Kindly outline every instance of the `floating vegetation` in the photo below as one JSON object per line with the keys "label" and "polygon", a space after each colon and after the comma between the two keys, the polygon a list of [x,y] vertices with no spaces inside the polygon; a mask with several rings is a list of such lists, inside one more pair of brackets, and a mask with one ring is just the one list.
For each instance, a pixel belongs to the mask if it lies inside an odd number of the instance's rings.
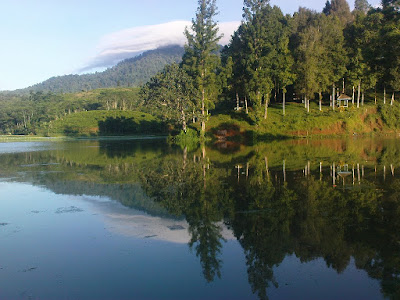
{"label": "floating vegetation", "polygon": [[179,225],[171,225],[173,226],[168,226],[169,229],[173,231],[180,230],[184,230],[185,228],[183,226]]}
{"label": "floating vegetation", "polygon": [[149,235],[147,236],[143,237],[146,239],[147,239],[155,237],[157,237],[157,235]]}
{"label": "floating vegetation", "polygon": [[33,267],[26,269],[22,270],[23,273],[24,271],[24,273],[33,271],[37,269],[37,267]]}
{"label": "floating vegetation", "polygon": [[66,207],[58,208],[55,213],[59,214],[66,213],[70,213],[83,212],[83,210],[79,208],[74,206],[69,206],[71,207]]}

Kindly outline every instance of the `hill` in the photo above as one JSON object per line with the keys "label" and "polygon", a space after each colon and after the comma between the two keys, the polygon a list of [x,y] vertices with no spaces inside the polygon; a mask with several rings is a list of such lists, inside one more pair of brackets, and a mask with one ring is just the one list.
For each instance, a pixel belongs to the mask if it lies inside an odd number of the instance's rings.
{"label": "hill", "polygon": [[180,62],[184,51],[182,46],[174,45],[147,51],[138,56],[124,60],[112,67],[102,72],[98,72],[90,74],[76,75],[68,75],[53,77],[43,82],[24,89],[17,90],[13,93],[22,94],[33,92],[71,93],[96,89],[100,88],[117,87],[133,87],[141,85],[148,81],[154,75],[162,69],[166,65],[175,62]]}

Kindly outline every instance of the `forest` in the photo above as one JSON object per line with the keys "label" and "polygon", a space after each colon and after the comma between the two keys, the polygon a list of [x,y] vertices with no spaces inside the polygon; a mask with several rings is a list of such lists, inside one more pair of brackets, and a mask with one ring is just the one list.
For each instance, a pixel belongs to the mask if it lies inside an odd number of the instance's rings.
{"label": "forest", "polygon": [[[234,110],[258,131],[268,132],[268,128],[287,121],[287,113],[298,117],[289,122],[295,124],[312,115],[319,116],[320,122],[307,129],[311,131],[315,127],[323,128],[323,118],[341,118],[340,112],[351,112],[361,118],[362,107],[367,107],[372,114],[377,114],[375,127],[380,128],[382,122],[391,130],[397,129],[397,121],[400,116],[400,109],[395,96],[400,90],[400,5],[398,0],[382,0],[380,7],[371,7],[367,0],[356,0],[352,12],[346,0],[328,0],[320,13],[303,7],[292,15],[284,15],[279,7],[273,6],[267,0],[244,0],[242,22],[225,47],[219,45],[217,0],[198,0],[198,8],[191,27],[186,29],[184,33],[187,39],[181,62],[167,63],[165,67],[140,88],[117,87],[90,91],[91,87],[80,93],[70,94],[34,91],[24,96],[1,94],[1,104],[0,129],[3,134],[42,134],[38,128],[76,112],[92,110],[134,110],[150,113],[163,122],[182,130],[186,133],[189,127],[196,129],[203,137],[209,129],[208,122]],[[269,120],[279,112],[282,117]]]}
{"label": "forest", "polygon": [[[252,119],[256,125],[268,117],[268,108],[271,102],[282,103],[282,114],[285,115],[286,94],[289,90],[291,95],[303,101],[306,111],[310,112],[310,101],[318,101],[319,112],[323,110],[322,105],[328,106],[335,110],[338,106],[338,101],[347,93],[351,95],[351,106],[359,108],[372,99],[376,105],[378,101],[377,93],[383,93],[382,105],[394,104],[396,92],[400,90],[400,60],[399,1],[383,0],[380,8],[372,8],[366,0],[356,0],[352,12],[346,0],[336,0],[328,1],[320,14],[306,8],[301,8],[293,15],[284,15],[279,7],[270,5],[269,1],[244,0],[242,24],[233,35],[230,43],[218,55],[218,41],[221,37],[218,33],[218,25],[215,19],[217,12],[216,1],[200,0],[196,16],[192,22],[192,29],[185,32],[188,40],[182,62],[179,68],[168,67],[146,84],[145,99],[148,103],[157,103],[166,110],[176,107],[180,110],[182,129],[186,131],[187,121],[195,117],[201,122],[201,132],[204,134],[210,111],[225,101],[232,107],[235,100],[237,110],[244,109],[248,114],[250,107],[253,112]],[[166,88],[171,94],[159,92]]]}

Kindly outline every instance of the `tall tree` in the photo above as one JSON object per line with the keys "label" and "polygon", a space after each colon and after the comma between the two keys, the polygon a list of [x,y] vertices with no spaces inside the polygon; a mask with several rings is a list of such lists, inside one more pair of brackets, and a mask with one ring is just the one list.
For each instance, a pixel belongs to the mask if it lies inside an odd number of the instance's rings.
{"label": "tall tree", "polygon": [[383,55],[383,64],[385,68],[384,76],[385,86],[387,83],[392,90],[392,99],[391,104],[393,104],[394,96],[394,92],[400,90],[400,26],[399,28],[400,20],[400,0],[382,0],[384,21],[380,35],[382,39],[382,44],[386,45],[386,47],[382,47]]}
{"label": "tall tree", "polygon": [[352,20],[352,16],[351,14],[349,5],[346,0],[331,0],[330,2],[328,1],[327,0],[326,5],[323,11],[326,15],[331,15],[337,17],[341,20],[341,22],[345,24],[351,22]]}
{"label": "tall tree", "polygon": [[218,34],[218,25],[215,19],[217,12],[216,0],[199,0],[196,16],[192,21],[191,30],[186,28],[184,33],[187,39],[185,47],[185,52],[183,56],[182,67],[193,79],[197,90],[197,102],[200,110],[201,130],[202,135],[205,134],[208,109],[212,108],[215,101],[218,95],[216,72],[217,68],[220,63],[220,59],[217,53],[218,47],[218,42],[222,36]]}
{"label": "tall tree", "polygon": [[[245,46],[244,51],[246,66],[244,70],[245,74],[245,89],[254,105],[255,111],[256,122],[260,121],[260,116],[262,112],[262,99],[264,98],[266,108],[269,100],[269,95],[273,86],[272,78],[270,73],[271,67],[272,57],[268,47],[273,46],[273,42],[271,43],[267,24],[268,20],[267,16],[272,9],[267,0],[244,0],[243,16],[244,20],[242,38]],[[263,116],[265,116],[266,109]]]}
{"label": "tall tree", "polygon": [[357,15],[357,13],[361,13],[365,15],[366,15],[371,7],[367,0],[355,0],[354,5],[354,11]]}

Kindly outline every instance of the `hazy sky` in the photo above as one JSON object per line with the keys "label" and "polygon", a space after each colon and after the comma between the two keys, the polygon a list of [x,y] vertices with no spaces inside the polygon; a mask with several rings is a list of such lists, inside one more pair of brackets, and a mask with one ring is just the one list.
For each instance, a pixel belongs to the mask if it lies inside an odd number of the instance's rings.
{"label": "hazy sky", "polygon": [[[182,30],[195,15],[198,0],[50,0],[0,0],[0,90],[10,90],[29,86],[55,76],[86,71],[93,67],[103,67],[108,63],[113,63],[118,60],[152,48],[172,42],[183,43]],[[243,0],[217,0],[219,11],[218,21],[227,41],[241,19]],[[321,11],[327,0],[285,0],[281,1],[271,0],[272,4],[280,6],[284,13],[292,13],[302,6]],[[378,4],[380,0],[369,0],[372,5]]]}

